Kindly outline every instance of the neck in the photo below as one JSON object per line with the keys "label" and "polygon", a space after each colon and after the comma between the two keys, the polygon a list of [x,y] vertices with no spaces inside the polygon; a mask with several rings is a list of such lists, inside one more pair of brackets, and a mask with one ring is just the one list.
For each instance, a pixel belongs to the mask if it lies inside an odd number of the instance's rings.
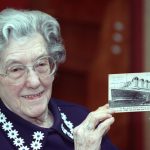
{"label": "neck", "polygon": [[37,117],[34,117],[30,119],[28,119],[28,121],[40,127],[49,128],[53,125],[54,121],[52,113],[49,111],[47,111],[47,112]]}
{"label": "neck", "polygon": [[[38,116],[32,117],[27,116],[22,114],[22,116],[20,112],[17,113],[19,116],[28,121],[32,123],[33,124],[37,125],[37,126],[45,128],[49,128],[53,125],[54,121],[53,115],[52,114],[49,110],[48,107],[43,113]],[[9,108],[6,104],[5,106],[9,109]],[[14,111],[10,109],[10,110],[14,112]]]}

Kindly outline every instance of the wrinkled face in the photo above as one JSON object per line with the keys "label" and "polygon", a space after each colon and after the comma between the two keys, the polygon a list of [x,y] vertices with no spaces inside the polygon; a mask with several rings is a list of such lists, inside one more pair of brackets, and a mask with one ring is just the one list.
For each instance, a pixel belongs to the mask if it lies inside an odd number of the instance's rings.
{"label": "wrinkled face", "polygon": [[[8,108],[12,111],[24,118],[38,117],[39,116],[46,112],[48,109],[47,105],[51,96],[52,87],[53,79],[54,81],[54,77],[53,75],[45,77],[44,79],[39,77],[36,72],[32,69],[28,69],[27,79],[22,81],[24,82],[13,83],[13,84],[5,77],[0,76],[0,95],[1,99],[6,106]],[[2,51],[1,56],[2,60],[1,64],[3,64],[3,66],[11,66],[15,64],[15,63],[30,66],[31,64],[32,66],[34,61],[42,56],[47,54],[45,43],[43,37],[39,34],[35,34],[30,38],[23,38],[25,39],[14,41],[16,40],[11,39],[8,45],[4,51]]]}

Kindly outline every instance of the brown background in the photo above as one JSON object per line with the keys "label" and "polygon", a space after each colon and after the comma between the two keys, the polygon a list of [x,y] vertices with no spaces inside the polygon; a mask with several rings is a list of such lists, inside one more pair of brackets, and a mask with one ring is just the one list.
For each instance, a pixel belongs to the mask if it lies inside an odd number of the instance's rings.
{"label": "brown background", "polygon": [[[67,59],[65,63],[61,65],[56,75],[56,78],[54,83],[53,96],[70,102],[74,102],[88,107],[91,111],[108,102],[108,74],[113,73],[120,73],[137,72],[142,71],[142,30],[142,0],[78,0],[74,1],[68,0],[24,0],[20,1],[16,0],[1,0],[0,10],[7,7],[23,8],[43,10],[57,18],[60,23],[62,34],[67,52]],[[142,133],[142,113],[125,113],[123,114],[115,114],[116,122],[112,127],[109,135],[113,143],[117,145],[120,150],[143,150]],[[123,28],[115,28],[116,23],[121,23]],[[122,38],[116,39],[112,38],[117,34]],[[113,50],[113,46],[117,45],[120,49]]]}

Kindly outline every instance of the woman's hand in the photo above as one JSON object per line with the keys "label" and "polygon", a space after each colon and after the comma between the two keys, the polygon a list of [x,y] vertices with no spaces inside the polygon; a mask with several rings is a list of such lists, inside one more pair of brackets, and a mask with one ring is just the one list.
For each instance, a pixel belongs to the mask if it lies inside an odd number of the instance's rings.
{"label": "woman's hand", "polygon": [[108,104],[107,104],[103,106],[98,108],[97,110],[90,113],[89,114],[85,120],[78,126],[75,128],[74,129],[74,138],[75,150],[100,150],[101,146],[101,141],[104,134],[109,130],[111,125],[112,125],[114,121],[114,117],[112,117],[112,115],[114,112],[110,110]]}

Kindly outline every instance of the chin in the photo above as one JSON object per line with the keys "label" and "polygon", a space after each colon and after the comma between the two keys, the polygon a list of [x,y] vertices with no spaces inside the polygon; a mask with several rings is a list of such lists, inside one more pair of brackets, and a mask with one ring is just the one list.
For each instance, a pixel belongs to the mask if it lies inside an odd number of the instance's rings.
{"label": "chin", "polygon": [[37,106],[33,106],[33,107],[28,109],[24,111],[24,115],[25,114],[30,117],[39,117],[43,115],[45,115],[43,114],[49,112],[47,111],[48,109],[47,105],[39,105]]}

